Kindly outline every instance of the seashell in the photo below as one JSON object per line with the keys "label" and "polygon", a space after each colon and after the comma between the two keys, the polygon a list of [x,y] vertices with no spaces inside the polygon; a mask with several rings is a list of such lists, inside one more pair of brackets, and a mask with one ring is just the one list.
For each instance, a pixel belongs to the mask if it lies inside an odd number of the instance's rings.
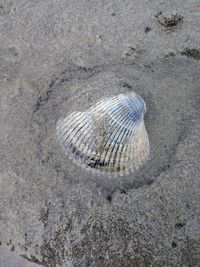
{"label": "seashell", "polygon": [[131,93],[127,95],[122,94],[109,98],[104,99],[97,103],[86,111],[84,112],[74,112],[65,118],[59,120],[56,127],[57,135],[59,141],[66,154],[70,157],[77,163],[83,167],[89,168],[99,172],[116,173],[121,174],[136,170],[146,161],[150,153],[150,149],[148,137],[144,123],[144,115],[146,111],[146,106],[144,101],[140,96],[135,93]]}

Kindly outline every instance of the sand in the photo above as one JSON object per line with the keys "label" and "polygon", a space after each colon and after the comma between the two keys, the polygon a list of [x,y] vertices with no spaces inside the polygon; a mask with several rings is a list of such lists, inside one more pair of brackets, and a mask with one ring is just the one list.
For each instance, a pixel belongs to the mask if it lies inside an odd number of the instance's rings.
{"label": "sand", "polygon": [[[0,90],[1,94],[0,115],[1,120],[0,137],[0,267],[22,267],[37,266],[62,267],[134,266],[191,267],[200,266],[200,134],[200,74],[200,5],[197,0],[153,1],[128,0],[122,1],[80,1],[50,0],[36,1],[26,0],[10,1],[0,1]],[[66,157],[58,143],[55,129],[57,120],[75,110],[83,111],[104,97],[130,92],[130,90],[140,94],[146,102],[147,110],[145,122],[150,141],[151,153],[148,162],[135,173],[118,177],[104,175],[100,176],[78,167]]]}

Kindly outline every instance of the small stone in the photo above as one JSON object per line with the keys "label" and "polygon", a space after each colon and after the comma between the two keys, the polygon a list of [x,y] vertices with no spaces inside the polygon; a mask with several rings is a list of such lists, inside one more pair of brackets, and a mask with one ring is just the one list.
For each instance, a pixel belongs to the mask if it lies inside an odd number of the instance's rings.
{"label": "small stone", "polygon": [[117,13],[113,12],[112,11],[111,16],[116,16],[116,14]]}
{"label": "small stone", "polygon": [[144,32],[147,33],[151,31],[151,28],[147,26],[146,28],[145,26]]}

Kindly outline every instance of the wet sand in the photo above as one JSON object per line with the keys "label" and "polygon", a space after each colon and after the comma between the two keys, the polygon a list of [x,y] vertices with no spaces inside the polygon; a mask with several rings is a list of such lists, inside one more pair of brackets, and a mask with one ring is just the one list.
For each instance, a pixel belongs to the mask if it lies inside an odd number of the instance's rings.
{"label": "wet sand", "polygon": [[[200,266],[200,210],[199,206],[200,192],[200,122],[199,111],[200,95],[199,91],[200,77],[200,6],[198,1],[173,1],[169,3],[157,1],[83,1],[20,1],[0,1],[0,84],[1,96],[0,115],[1,119],[0,136],[0,233],[0,263],[3,262],[3,267],[25,266],[64,266],[68,267],[109,266],[167,266]],[[147,110],[145,122],[150,141],[151,153],[148,162],[135,173],[118,177],[99,176],[78,167],[67,158],[58,143],[55,129],[57,120],[75,110],[83,111],[104,97],[130,92],[130,90],[140,94],[146,102]]]}

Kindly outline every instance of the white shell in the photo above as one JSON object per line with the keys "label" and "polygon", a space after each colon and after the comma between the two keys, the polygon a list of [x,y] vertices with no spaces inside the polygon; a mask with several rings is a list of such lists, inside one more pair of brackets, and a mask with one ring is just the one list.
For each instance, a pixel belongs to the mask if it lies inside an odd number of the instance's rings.
{"label": "white shell", "polygon": [[150,151],[149,142],[143,119],[146,111],[146,107],[145,103],[141,97],[133,92],[128,95],[121,94],[110,98],[104,99],[96,104],[85,112],[73,112],[67,117],[58,121],[56,129],[59,141],[66,154],[70,157],[77,163],[83,167],[87,167],[100,172],[117,173],[121,174],[136,170],[145,162],[149,155]]}

